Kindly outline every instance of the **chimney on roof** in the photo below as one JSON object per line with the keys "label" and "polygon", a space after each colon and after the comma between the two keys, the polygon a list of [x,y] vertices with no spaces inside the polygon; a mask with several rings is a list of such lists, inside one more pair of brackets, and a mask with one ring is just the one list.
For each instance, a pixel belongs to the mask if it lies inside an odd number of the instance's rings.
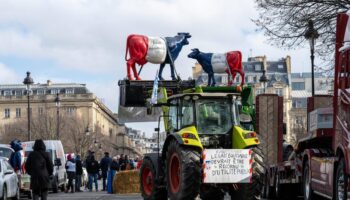
{"label": "chimney on roof", "polygon": [[52,85],[52,81],[51,80],[47,80],[47,85],[50,86]]}

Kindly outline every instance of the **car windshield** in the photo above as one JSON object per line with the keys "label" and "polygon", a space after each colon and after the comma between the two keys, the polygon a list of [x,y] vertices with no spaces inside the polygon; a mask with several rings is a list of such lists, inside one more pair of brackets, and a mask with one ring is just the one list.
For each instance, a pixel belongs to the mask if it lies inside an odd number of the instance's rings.
{"label": "car windshield", "polygon": [[4,147],[0,147],[0,157],[5,157],[9,159],[10,159],[11,155],[13,151],[9,148]]}
{"label": "car windshield", "polygon": [[231,129],[233,124],[236,124],[233,120],[236,112],[235,106],[232,106],[232,103],[226,99],[200,99],[196,101],[196,111],[197,125],[197,129],[200,134],[225,134]]}

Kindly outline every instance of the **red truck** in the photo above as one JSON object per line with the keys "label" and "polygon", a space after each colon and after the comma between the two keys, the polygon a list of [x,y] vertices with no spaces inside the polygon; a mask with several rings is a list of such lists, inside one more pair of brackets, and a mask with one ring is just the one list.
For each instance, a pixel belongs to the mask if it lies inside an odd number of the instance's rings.
{"label": "red truck", "polygon": [[[294,199],[298,196],[304,196],[305,200],[315,199],[317,195],[330,199],[341,200],[350,199],[350,186],[349,182],[350,168],[350,64],[350,12],[338,14],[337,18],[336,35],[334,94],[333,96],[315,96],[308,98],[308,130],[305,138],[301,139],[290,153],[289,155],[283,155],[292,147],[283,143],[283,127],[281,127],[281,117],[276,114],[274,124],[267,124],[271,122],[267,117],[273,117],[273,114],[267,114],[260,110],[257,114],[257,128],[259,133],[264,133],[265,128],[266,135],[262,134],[263,148],[267,159],[266,164],[266,169],[265,186],[263,190],[263,195],[269,198],[273,198],[284,199],[289,198]],[[262,95],[257,97],[257,107],[266,106],[266,103],[275,101],[277,106],[281,101],[275,96]],[[268,127],[272,131],[266,131]]]}

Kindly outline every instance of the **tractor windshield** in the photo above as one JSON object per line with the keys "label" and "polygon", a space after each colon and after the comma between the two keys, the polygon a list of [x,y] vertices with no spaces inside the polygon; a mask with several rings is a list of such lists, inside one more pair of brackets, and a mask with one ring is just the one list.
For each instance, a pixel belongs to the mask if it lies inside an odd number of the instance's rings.
{"label": "tractor windshield", "polygon": [[200,99],[196,101],[196,111],[197,129],[199,133],[204,134],[224,134],[228,132],[232,127],[232,125],[237,123],[232,119],[235,119],[236,107],[231,105],[233,104],[226,99]]}

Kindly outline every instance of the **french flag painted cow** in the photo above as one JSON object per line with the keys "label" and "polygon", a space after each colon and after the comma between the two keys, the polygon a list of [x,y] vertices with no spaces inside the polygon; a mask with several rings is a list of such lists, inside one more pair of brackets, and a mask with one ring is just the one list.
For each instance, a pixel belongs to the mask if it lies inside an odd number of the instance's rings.
{"label": "french flag painted cow", "polygon": [[[133,80],[133,76],[132,78],[130,70],[132,68],[134,76],[137,80],[141,80],[139,74],[143,66],[148,62],[155,64],[160,64],[159,77],[160,80],[163,80],[162,76],[162,72],[165,64],[170,64],[171,70],[171,76],[173,80],[176,80],[175,76],[174,67],[174,62],[177,58],[183,46],[189,44],[187,39],[192,36],[188,33],[179,33],[173,37],[167,37],[163,38],[159,37],[149,37],[142,35],[137,35],[133,34],[128,36],[127,40],[126,49],[125,59],[127,62],[127,76],[129,80]],[[139,73],[136,72],[136,63],[141,66]],[[127,59],[128,53],[130,57]]]}
{"label": "french flag painted cow", "polygon": [[[238,72],[241,75],[242,79],[241,85],[243,85],[245,80],[244,76],[244,72],[242,66],[242,56],[240,51],[232,51],[225,53],[220,54],[216,53],[208,53],[200,52],[199,49],[195,48],[196,49],[192,49],[192,51],[188,56],[189,58],[196,59],[203,69],[208,75],[208,86],[215,86],[216,83],[214,77],[214,73],[224,73],[224,72],[228,73],[229,79],[231,74],[233,80],[234,80]],[[229,85],[231,85],[232,81],[229,81]]]}

